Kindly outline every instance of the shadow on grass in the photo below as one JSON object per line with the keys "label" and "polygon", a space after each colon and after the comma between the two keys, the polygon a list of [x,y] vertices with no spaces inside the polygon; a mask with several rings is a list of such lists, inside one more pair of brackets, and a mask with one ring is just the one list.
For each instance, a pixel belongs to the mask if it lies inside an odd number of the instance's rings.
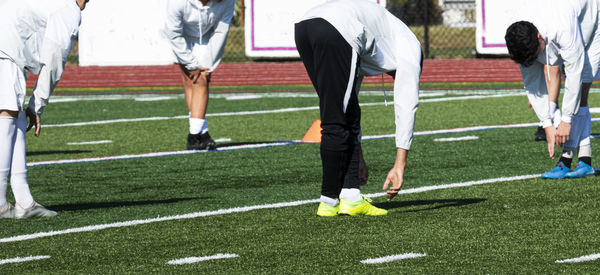
{"label": "shadow on grass", "polygon": [[177,202],[194,200],[209,199],[209,197],[194,197],[192,198],[179,198],[160,200],[135,201],[123,202],[106,202],[88,203],[66,204],[60,205],[48,206],[48,210],[49,209],[56,211],[72,211],[85,210],[96,209],[111,208],[133,206],[151,205],[156,204],[177,203]]}
{"label": "shadow on grass", "polygon": [[87,150],[65,150],[63,151],[41,151],[27,152],[26,155],[29,156],[47,155],[58,154],[75,154],[90,153],[93,151]]}
{"label": "shadow on grass", "polygon": [[470,199],[454,199],[432,200],[426,200],[404,201],[395,201],[384,203],[378,203],[373,205],[385,209],[402,208],[418,206],[430,206],[424,208],[407,210],[402,212],[417,212],[437,209],[449,207],[458,207],[481,202],[486,201],[486,199],[476,198]]}

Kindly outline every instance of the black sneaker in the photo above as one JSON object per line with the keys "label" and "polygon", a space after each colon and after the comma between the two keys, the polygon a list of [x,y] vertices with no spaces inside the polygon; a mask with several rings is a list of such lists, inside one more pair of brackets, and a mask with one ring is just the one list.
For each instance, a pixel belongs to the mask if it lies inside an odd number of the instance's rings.
{"label": "black sneaker", "polygon": [[211,138],[208,132],[204,133],[206,134],[188,134],[187,145],[187,149],[190,150],[214,150],[216,149],[216,145],[215,141]]}
{"label": "black sneaker", "polygon": [[539,125],[535,134],[535,141],[546,141],[546,136],[544,128],[540,126]]}

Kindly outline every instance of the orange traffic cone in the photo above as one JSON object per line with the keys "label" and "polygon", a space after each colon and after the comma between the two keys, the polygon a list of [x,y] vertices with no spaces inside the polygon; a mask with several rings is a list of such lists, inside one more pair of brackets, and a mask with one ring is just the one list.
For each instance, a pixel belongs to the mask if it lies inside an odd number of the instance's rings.
{"label": "orange traffic cone", "polygon": [[312,143],[320,143],[321,141],[321,129],[322,131],[321,125],[321,121],[319,120],[315,120],[302,139],[301,142]]}

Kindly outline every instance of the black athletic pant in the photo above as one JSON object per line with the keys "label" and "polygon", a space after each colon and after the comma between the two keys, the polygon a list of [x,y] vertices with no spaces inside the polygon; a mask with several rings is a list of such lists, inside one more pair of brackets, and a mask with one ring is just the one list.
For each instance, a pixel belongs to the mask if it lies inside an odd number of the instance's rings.
{"label": "black athletic pant", "polygon": [[332,198],[338,198],[342,188],[359,188],[358,175],[359,158],[360,110],[357,97],[358,89],[357,76],[359,60],[358,55],[335,28],[325,20],[320,18],[316,18],[303,21],[295,25],[295,42],[301,58],[314,87],[319,97],[319,101],[322,135],[320,150],[323,172],[322,195]]}

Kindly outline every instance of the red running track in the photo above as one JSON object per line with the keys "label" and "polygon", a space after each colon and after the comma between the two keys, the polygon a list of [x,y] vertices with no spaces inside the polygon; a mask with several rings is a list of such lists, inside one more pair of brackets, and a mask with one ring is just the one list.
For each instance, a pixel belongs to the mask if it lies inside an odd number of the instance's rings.
{"label": "red running track", "polygon": [[[182,86],[181,74],[177,65],[169,65],[167,66],[113,66],[101,67],[93,66],[89,67],[67,66],[58,87],[66,88],[117,87]],[[514,62],[508,59],[469,59],[467,60],[425,60],[421,78],[421,82],[516,82],[522,80],[518,67]],[[248,63],[222,63],[212,75],[212,85],[228,86],[241,85],[274,85],[311,84],[301,62],[250,62]],[[367,77],[363,83],[380,83],[381,76]],[[33,75],[27,82],[28,87],[34,87],[37,76]],[[392,82],[392,78],[386,75],[385,82]]]}

